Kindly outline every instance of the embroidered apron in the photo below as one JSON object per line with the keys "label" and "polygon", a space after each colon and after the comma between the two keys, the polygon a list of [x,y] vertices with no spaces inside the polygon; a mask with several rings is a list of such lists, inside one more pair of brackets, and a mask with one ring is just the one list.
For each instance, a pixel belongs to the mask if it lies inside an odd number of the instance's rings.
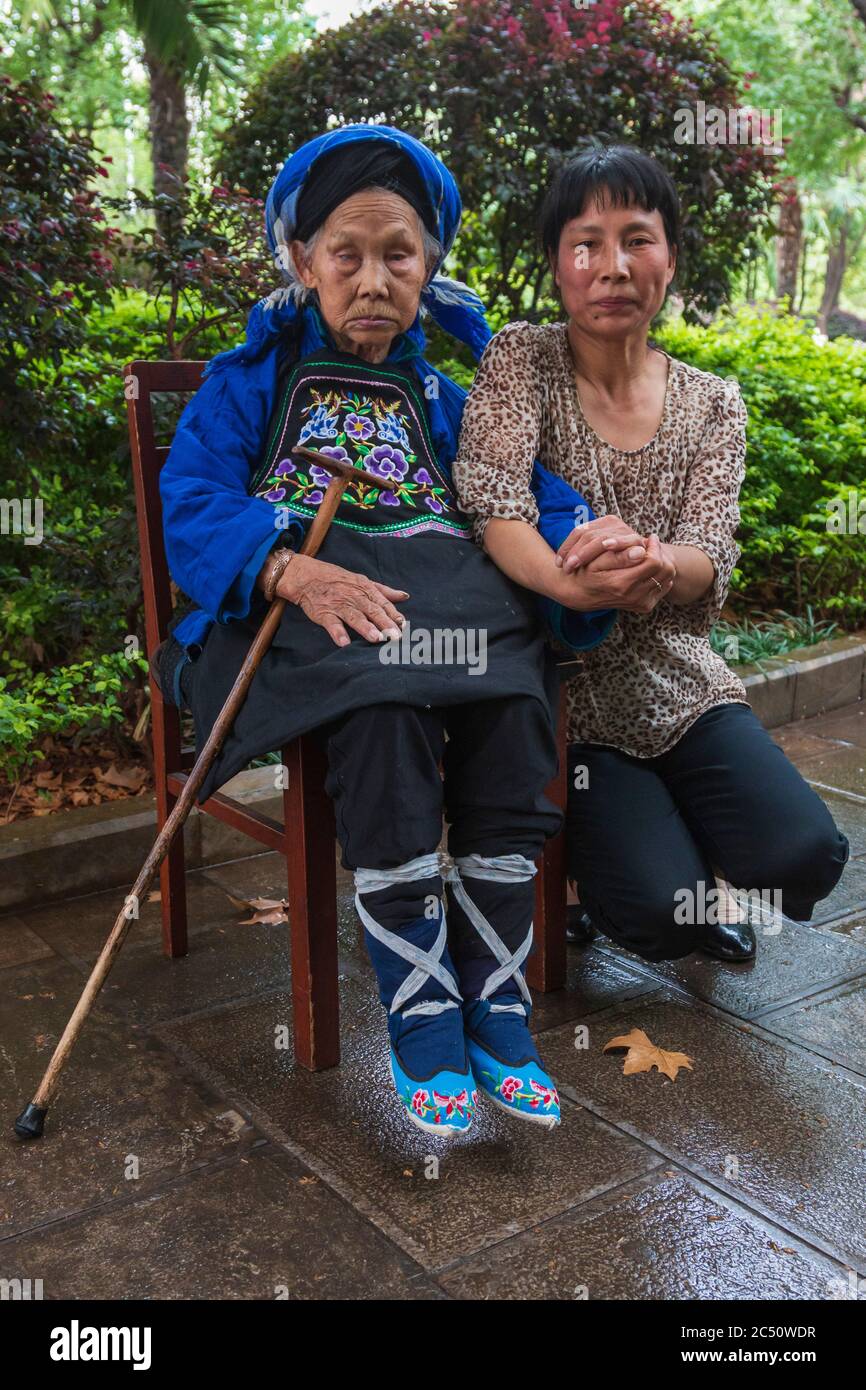
{"label": "embroidered apron", "polygon": [[418,380],[395,364],[370,365],[347,353],[324,350],[302,360],[291,369],[272,426],[263,464],[251,480],[250,493],[306,519],[314,517],[331,477],[325,469],[292,452],[296,445],[305,445],[333,458],[361,467],[397,487],[350,483],[344,493],[331,525],[357,531],[406,537],[428,530],[444,531],[462,539],[473,539],[468,519],[459,510],[454,490],[437,461]]}

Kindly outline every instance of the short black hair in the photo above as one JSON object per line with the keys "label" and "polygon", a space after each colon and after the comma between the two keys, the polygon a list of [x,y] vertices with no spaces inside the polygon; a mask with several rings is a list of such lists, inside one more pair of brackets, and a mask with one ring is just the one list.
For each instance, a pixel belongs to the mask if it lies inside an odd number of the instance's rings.
{"label": "short black hair", "polygon": [[620,144],[603,144],[596,141],[560,169],[546,193],[542,209],[540,227],[543,250],[556,256],[563,227],[580,214],[589,201],[603,191],[613,206],[625,207],[635,205],[649,212],[659,210],[670,249],[678,248],[680,212],[678,192],[672,178],[657,160],[636,147]]}

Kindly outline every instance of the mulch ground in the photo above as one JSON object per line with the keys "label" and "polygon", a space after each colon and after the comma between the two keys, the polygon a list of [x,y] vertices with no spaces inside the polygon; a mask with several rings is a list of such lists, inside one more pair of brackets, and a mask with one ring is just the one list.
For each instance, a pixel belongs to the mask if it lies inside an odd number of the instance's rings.
{"label": "mulch ground", "polygon": [[143,750],[133,743],[122,746],[108,742],[104,736],[83,740],[77,748],[51,737],[44,740],[41,746],[44,758],[25,770],[17,784],[0,779],[0,826],[27,818],[45,816],[58,811],[151,794],[153,787],[151,765]]}

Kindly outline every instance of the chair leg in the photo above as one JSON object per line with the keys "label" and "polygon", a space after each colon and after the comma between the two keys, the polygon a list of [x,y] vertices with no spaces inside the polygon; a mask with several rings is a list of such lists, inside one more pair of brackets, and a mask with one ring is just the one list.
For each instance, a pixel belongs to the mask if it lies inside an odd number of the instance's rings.
{"label": "chair leg", "polygon": [[[171,958],[185,956],[188,950],[184,836],[182,828],[177,833],[160,867],[160,882],[163,954]],[[151,681],[153,749],[157,818],[157,833],[161,830],[173,808],[177,798],[169,792],[166,781],[168,765],[175,768],[180,766],[181,742],[180,713],[174,706],[166,706]]]}
{"label": "chair leg", "polygon": [[[566,838],[563,831],[547,841],[538,863],[534,923],[534,950],[528,959],[526,977],[531,987],[545,993],[564,987],[566,982]],[[565,811],[567,799],[566,682],[560,684],[557,725],[558,773],[545,790],[548,798]]]}
{"label": "chair leg", "polygon": [[324,742],[313,733],[295,740],[283,750],[283,760],[288,772],[288,786],[284,793],[289,908],[291,924],[292,981],[295,1056],[298,1063],[313,1071],[324,1070],[340,1063],[334,808],[324,788],[327,763]]}

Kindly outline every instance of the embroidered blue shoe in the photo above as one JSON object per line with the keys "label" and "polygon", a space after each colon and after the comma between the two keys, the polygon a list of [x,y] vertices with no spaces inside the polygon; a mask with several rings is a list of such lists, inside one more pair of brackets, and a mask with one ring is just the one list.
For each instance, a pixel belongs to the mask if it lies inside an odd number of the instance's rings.
{"label": "embroidered blue shoe", "polygon": [[[467,1051],[478,1087],[496,1106],[521,1119],[553,1129],[561,1122],[559,1097],[555,1085],[544,1068],[528,1027],[532,999],[521,969],[532,945],[532,884],[536,866],[522,855],[487,857],[472,855],[460,858],[445,874],[451,900],[450,919],[454,929],[460,986],[464,996],[463,1015]],[[466,891],[462,877],[474,880],[475,895],[492,914],[498,907],[509,935],[514,938],[516,926],[522,934],[527,915],[531,915],[529,927],[513,954]],[[482,939],[471,942],[472,954],[459,950],[467,944],[469,927]]]}
{"label": "embroidered blue shoe", "polygon": [[391,1044],[391,1072],[397,1094],[410,1120],[423,1131],[449,1138],[468,1131],[477,1106],[478,1096],[464,1037],[460,993],[447,947],[447,926],[441,897],[437,919],[417,918],[394,932],[378,923],[363,906],[360,895],[414,877],[430,876],[430,867],[438,875],[438,857],[434,854],[414,860],[396,870],[355,870],[355,907],[365,927],[365,940],[378,979],[380,998],[388,1011],[388,1027]]}

